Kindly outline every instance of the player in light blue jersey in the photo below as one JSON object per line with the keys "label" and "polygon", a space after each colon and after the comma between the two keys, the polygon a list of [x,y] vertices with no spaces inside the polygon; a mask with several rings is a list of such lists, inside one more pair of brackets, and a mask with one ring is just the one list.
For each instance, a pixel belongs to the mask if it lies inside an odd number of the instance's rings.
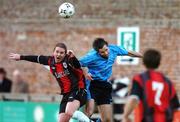
{"label": "player in light blue jersey", "polygon": [[84,69],[85,70],[84,73],[86,77],[86,78],[90,80],[90,91],[92,99],[94,99],[97,105],[99,113],[100,113],[101,119],[102,122],[111,122],[112,120],[112,105],[111,107],[112,98],[111,94],[112,90],[112,84],[107,80],[111,77],[112,73],[112,67],[114,63],[117,56],[126,56],[137,57],[141,57],[143,56],[139,53],[133,51],[129,51],[122,47],[115,45],[112,44],[108,45],[108,41],[107,43],[103,38],[96,38],[93,43],[93,49],[89,51],[86,55],[79,59],[82,67],[86,67],[88,70],[88,71]]}

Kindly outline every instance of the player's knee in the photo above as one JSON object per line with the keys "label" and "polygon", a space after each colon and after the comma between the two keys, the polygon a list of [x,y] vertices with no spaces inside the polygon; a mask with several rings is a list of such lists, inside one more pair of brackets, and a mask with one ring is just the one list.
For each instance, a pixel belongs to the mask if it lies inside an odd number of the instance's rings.
{"label": "player's knee", "polygon": [[68,117],[72,117],[73,116],[73,112],[71,111],[67,111],[66,114]]}
{"label": "player's knee", "polygon": [[102,122],[111,122],[111,118],[109,117],[104,117],[103,119],[102,117]]}
{"label": "player's knee", "polygon": [[87,109],[86,107],[85,114],[89,117],[93,114],[94,110],[94,108],[92,107],[88,107]]}
{"label": "player's knee", "polygon": [[89,117],[93,114],[93,110],[87,110],[89,111],[85,111],[85,114]]}

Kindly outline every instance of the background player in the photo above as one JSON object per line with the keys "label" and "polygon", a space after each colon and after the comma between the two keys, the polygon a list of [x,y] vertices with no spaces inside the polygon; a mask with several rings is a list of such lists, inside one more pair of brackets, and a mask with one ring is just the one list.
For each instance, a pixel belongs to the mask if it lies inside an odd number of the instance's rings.
{"label": "background player", "polygon": [[134,76],[133,81],[132,87],[128,101],[126,105],[125,105],[123,117],[123,122],[129,122],[129,116],[138,103],[139,103],[140,115],[139,113],[140,122],[172,122],[173,113],[175,109],[179,108],[179,103],[178,98],[173,85],[171,81],[165,76],[161,73],[155,70],[159,67],[161,58],[161,54],[156,50],[152,49],[148,49],[144,54],[143,58],[143,62],[145,66],[148,70],[140,74]]}

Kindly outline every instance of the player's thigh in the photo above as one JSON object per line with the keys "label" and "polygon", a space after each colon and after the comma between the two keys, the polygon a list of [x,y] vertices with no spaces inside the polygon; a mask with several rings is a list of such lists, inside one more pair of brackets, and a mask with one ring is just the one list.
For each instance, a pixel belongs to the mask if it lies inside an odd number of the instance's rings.
{"label": "player's thigh", "polygon": [[75,111],[79,109],[80,105],[80,101],[79,101],[75,99],[75,100],[72,101],[67,103],[65,113],[66,113],[71,116],[72,116]]}
{"label": "player's thigh", "polygon": [[98,105],[98,110],[100,114],[101,118],[103,122],[112,122],[112,105],[110,104],[104,104],[102,105]]}

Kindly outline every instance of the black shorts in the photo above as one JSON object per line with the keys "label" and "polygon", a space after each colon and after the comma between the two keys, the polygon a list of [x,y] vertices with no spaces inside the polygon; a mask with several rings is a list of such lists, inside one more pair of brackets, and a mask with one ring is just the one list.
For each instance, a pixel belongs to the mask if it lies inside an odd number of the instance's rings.
{"label": "black shorts", "polygon": [[112,103],[112,94],[111,96],[112,90],[112,84],[106,81],[102,81],[94,80],[92,82],[91,80],[90,87],[90,92],[92,97],[95,101],[97,105],[110,104]]}
{"label": "black shorts", "polygon": [[77,100],[80,101],[80,107],[84,105],[86,103],[87,97],[87,93],[86,89],[79,89],[81,90],[77,90],[67,93],[63,94],[63,97],[61,102],[60,105],[59,113],[64,113],[66,108],[67,103],[73,101],[73,100]]}

